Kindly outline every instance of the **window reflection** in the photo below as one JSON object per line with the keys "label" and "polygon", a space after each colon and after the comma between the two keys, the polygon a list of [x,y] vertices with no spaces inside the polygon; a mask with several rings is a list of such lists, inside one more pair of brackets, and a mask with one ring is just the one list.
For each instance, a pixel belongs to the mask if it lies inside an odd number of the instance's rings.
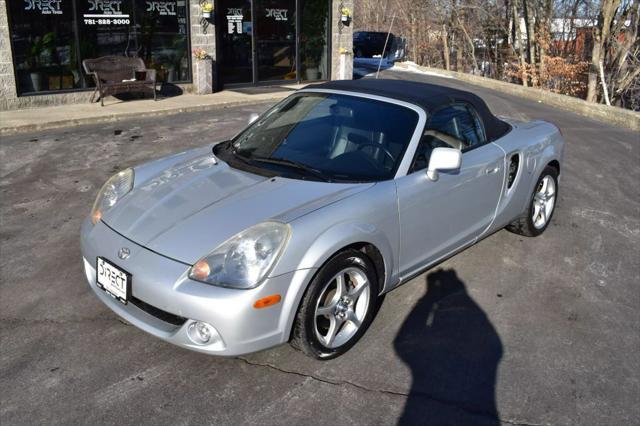
{"label": "window reflection", "polygon": [[[25,94],[88,88],[94,85],[93,79],[83,74],[81,60],[109,55],[141,57],[148,68],[157,69],[158,82],[190,82],[191,56],[189,50],[189,0],[6,0],[8,13],[18,93]],[[218,0],[216,4],[218,33],[220,42],[218,63],[221,78],[224,83],[252,83],[255,75],[259,81],[304,80],[329,80],[329,0]]]}
{"label": "window reflection", "polygon": [[73,6],[70,0],[8,0],[8,9],[12,26],[11,36],[13,47],[14,62],[17,76],[17,84],[20,92],[34,92],[50,90],[81,88],[80,75],[78,71],[76,52],[73,33]]}
{"label": "window reflection", "polygon": [[297,79],[296,67],[295,44],[296,29],[295,0],[259,0],[255,2],[256,11],[258,70],[258,80],[262,81],[277,80],[293,80]]}
{"label": "window reflection", "polygon": [[219,29],[221,44],[219,63],[223,81],[228,84],[241,83],[251,83],[253,79],[252,38],[252,29],[251,0],[221,0],[218,7],[220,16]]}
{"label": "window reflection", "polygon": [[327,70],[328,66],[328,43],[329,3],[328,1],[316,0],[300,0],[299,3],[301,11],[300,48],[302,71],[301,80],[325,80],[329,78]]}
{"label": "window reflection", "polygon": [[183,1],[136,1],[136,14],[137,20],[136,35],[138,42],[137,56],[142,57],[149,68],[155,68],[158,72],[159,81],[176,82],[189,80],[189,57],[187,37],[187,2]]}
{"label": "window reflection", "polygon": [[188,0],[8,0],[8,6],[17,86],[19,94],[85,88],[94,85],[93,81],[80,71],[82,60],[109,55],[142,57],[148,67],[158,70],[158,80],[165,82],[186,82],[190,80],[190,69],[187,34],[188,22]]}

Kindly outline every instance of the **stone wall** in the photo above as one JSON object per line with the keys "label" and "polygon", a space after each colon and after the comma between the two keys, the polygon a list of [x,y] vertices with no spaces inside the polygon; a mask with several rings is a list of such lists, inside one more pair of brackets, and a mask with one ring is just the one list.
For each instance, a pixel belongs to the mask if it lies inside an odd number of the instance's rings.
{"label": "stone wall", "polygon": [[0,0],[0,110],[6,110],[9,106],[9,100],[16,98],[16,91],[10,42],[7,13],[7,5],[5,0]]}
{"label": "stone wall", "polygon": [[[190,0],[190,15],[191,47],[192,51],[198,48],[202,49],[208,53],[215,63],[215,26],[213,22],[213,16],[207,20],[203,20],[201,7],[198,0]],[[193,79],[199,78],[196,74],[196,67],[195,60],[191,54],[192,65]],[[216,77],[215,74],[213,77],[215,82]]]}
{"label": "stone wall", "polygon": [[[354,15],[354,0],[333,0],[332,5],[332,12],[331,23],[332,29],[331,62],[331,80],[344,79],[351,79],[353,71],[353,59],[352,55],[353,47],[353,20],[349,26],[341,24],[341,11],[342,7],[346,7],[350,9]],[[341,55],[340,52],[341,47],[346,53]]]}

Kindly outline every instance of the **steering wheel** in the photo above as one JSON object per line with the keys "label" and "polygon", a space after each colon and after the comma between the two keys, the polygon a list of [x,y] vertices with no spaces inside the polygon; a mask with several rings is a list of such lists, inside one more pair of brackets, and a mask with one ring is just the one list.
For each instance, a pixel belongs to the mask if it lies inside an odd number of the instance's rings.
{"label": "steering wheel", "polygon": [[385,148],[377,144],[371,143],[363,143],[365,144],[360,144],[356,150],[360,150],[365,147],[370,146],[380,150],[390,159],[392,164],[396,161],[393,155]]}

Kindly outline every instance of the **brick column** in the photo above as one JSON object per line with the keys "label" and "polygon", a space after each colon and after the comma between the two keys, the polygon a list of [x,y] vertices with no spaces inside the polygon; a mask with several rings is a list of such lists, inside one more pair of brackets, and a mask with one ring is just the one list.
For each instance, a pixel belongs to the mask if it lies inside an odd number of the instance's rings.
{"label": "brick column", "polygon": [[[203,25],[201,8],[198,0],[189,0],[190,20],[190,29],[191,49],[201,48],[209,54],[215,64],[215,26],[212,18],[207,21],[208,25],[207,26]],[[192,79],[195,83],[197,77],[196,74],[196,64],[191,52],[190,52],[192,63]],[[215,83],[217,77],[214,73],[213,78]],[[218,13],[218,11],[214,11],[214,13]]]}
{"label": "brick column", "polygon": [[10,44],[10,39],[7,14],[7,5],[5,0],[0,0],[0,110],[5,110],[9,108],[9,105],[15,103],[17,96],[13,67],[13,62]]}
{"label": "brick column", "polygon": [[[354,5],[354,0],[333,0],[332,4],[331,23],[332,32],[331,73],[331,80],[344,78],[351,79],[353,71],[353,58],[352,54],[353,50],[353,16],[352,21],[349,26],[345,26],[340,22],[341,16],[341,11],[342,7],[346,7],[350,9],[355,16]],[[347,51],[348,55],[340,55],[340,49],[342,48]]]}

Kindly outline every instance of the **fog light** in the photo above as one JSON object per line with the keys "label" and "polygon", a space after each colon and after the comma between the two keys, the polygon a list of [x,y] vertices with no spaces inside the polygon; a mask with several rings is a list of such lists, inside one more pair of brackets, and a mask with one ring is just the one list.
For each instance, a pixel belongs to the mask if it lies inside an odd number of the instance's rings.
{"label": "fog light", "polygon": [[213,343],[219,340],[219,336],[215,328],[209,324],[205,322],[195,321],[189,325],[188,330],[188,335],[191,340],[195,343],[199,345],[204,345],[208,344]]}

